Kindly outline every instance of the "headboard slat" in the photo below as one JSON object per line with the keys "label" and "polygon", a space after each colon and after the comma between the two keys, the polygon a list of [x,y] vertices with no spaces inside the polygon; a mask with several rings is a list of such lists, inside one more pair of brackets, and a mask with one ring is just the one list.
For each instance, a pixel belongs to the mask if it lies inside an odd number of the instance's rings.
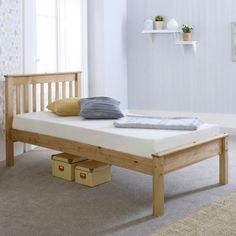
{"label": "headboard slat", "polygon": [[56,82],[55,85],[55,96],[56,100],[59,100],[59,89],[60,85],[59,87],[59,82]]}
{"label": "headboard slat", "polygon": [[16,114],[20,114],[21,112],[21,107],[20,103],[21,105],[20,92],[20,86],[18,86],[20,85],[16,86]]}
{"label": "headboard slat", "polygon": [[71,80],[69,83],[69,97],[73,97],[73,84]]}
{"label": "headboard slat", "polygon": [[52,101],[52,83],[48,83],[48,103],[49,105]]}
{"label": "headboard slat", "polygon": [[75,97],[81,97],[81,74],[79,73],[76,74],[75,85]]}
{"label": "headboard slat", "polygon": [[44,111],[44,85],[42,82],[40,85],[40,105],[41,111]]}
{"label": "headboard slat", "polygon": [[28,113],[29,111],[29,85],[28,84],[24,84],[24,110],[23,108],[24,112],[24,113]]}
{"label": "headboard slat", "polygon": [[62,97],[63,99],[66,98],[66,82],[62,82]]}
{"label": "headboard slat", "polygon": [[35,112],[37,111],[37,104],[36,95],[37,93],[36,84],[33,84],[32,87],[32,100],[33,110],[32,108],[33,112]]}

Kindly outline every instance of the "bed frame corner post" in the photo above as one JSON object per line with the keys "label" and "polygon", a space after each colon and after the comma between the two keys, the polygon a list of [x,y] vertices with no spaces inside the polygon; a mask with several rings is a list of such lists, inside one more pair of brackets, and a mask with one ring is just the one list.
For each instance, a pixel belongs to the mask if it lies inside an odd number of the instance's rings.
{"label": "bed frame corner post", "polygon": [[164,157],[161,157],[153,156],[153,216],[158,217],[164,215]]}
{"label": "bed frame corner post", "polygon": [[228,183],[228,136],[225,137],[221,139],[222,144],[221,154],[219,156],[219,173],[220,171],[219,179],[219,183],[222,185],[227,185]]}
{"label": "bed frame corner post", "polygon": [[5,114],[6,120],[5,118],[6,130],[6,140],[5,138],[6,146],[6,167],[9,167],[14,166],[14,143],[11,136],[11,132],[13,119],[13,87],[12,78],[5,76]]}

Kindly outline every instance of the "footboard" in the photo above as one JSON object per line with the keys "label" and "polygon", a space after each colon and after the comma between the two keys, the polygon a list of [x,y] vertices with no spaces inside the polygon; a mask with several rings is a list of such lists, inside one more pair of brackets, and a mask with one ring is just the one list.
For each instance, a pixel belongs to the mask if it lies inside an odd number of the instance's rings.
{"label": "footboard", "polygon": [[207,140],[204,140],[197,142],[184,146],[169,150],[157,153],[153,155],[153,215],[160,216],[164,214],[164,176],[169,173],[183,168],[208,159],[218,155],[219,159],[219,182],[222,186],[228,184],[228,134],[220,134],[216,136]]}
{"label": "footboard", "polygon": [[10,135],[12,127],[12,123],[14,114],[28,113],[31,112],[44,111],[46,106],[53,101],[63,98],[76,97],[81,97],[81,72],[68,72],[66,73],[54,73],[42,74],[20,75],[9,75],[5,76],[5,84],[6,124],[6,165],[10,166],[14,165],[13,150],[13,142],[11,139]]}

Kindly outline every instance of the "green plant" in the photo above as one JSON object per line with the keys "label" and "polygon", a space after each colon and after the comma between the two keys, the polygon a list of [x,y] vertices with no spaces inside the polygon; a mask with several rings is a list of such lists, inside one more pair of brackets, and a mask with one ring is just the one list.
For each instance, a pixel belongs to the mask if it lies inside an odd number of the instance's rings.
{"label": "green plant", "polygon": [[191,33],[193,29],[193,27],[186,24],[183,24],[182,29],[183,33]]}
{"label": "green plant", "polygon": [[164,21],[164,17],[162,16],[156,16],[155,19],[155,21]]}

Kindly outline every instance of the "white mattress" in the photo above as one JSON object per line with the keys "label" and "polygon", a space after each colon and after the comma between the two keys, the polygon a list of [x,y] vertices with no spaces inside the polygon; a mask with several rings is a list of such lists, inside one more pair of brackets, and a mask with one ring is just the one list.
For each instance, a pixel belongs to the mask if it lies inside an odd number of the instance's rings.
{"label": "white mattress", "polygon": [[163,151],[212,137],[219,134],[219,127],[216,125],[208,124],[204,124],[196,131],[184,131],[139,129],[115,128],[113,125],[114,120],[85,120],[80,117],[61,117],[49,112],[39,112],[35,113],[28,113],[15,116],[13,120],[13,128],[19,130],[32,132],[75,141],[102,147],[109,149],[146,157],[151,159],[151,155]]}

